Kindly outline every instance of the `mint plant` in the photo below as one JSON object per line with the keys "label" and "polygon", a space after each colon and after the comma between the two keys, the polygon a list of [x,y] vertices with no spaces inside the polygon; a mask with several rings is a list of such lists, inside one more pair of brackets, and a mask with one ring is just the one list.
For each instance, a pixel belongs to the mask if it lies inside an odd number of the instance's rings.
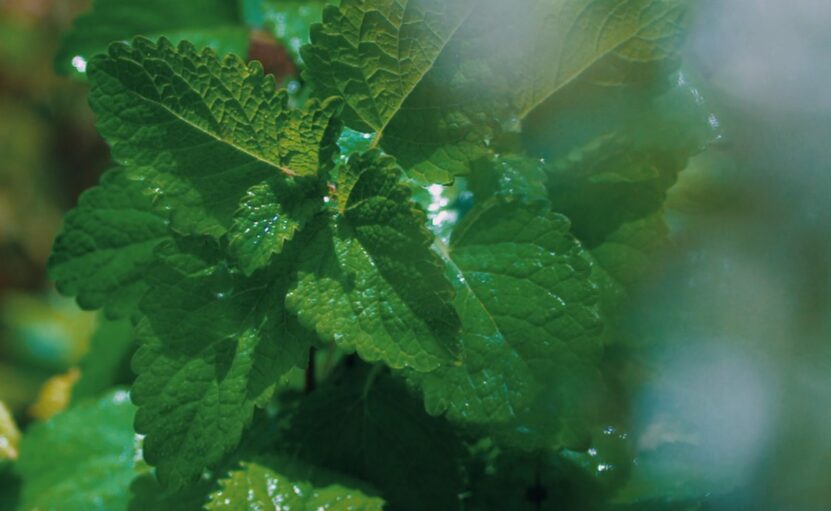
{"label": "mint plant", "polygon": [[[613,429],[630,427],[621,403],[629,396],[616,364],[638,349],[621,325],[628,295],[650,267],[651,254],[669,244],[662,214],[663,197],[691,156],[702,150],[711,136],[708,113],[687,82],[679,58],[687,6],[683,0],[425,0],[259,1],[132,2],[125,0],[97,0],[65,38],[57,68],[84,72],[99,132],[111,147],[113,166],[68,215],[48,266],[59,290],[86,308],[132,325],[134,382],[128,392],[91,390],[50,426],[36,425],[24,440],[20,464],[23,509],[91,509],[93,500],[110,509],[623,509],[655,498],[628,487],[635,445]],[[250,28],[271,29],[294,53],[301,74],[287,91],[245,55]],[[65,439],[53,468],[35,461]],[[598,470],[599,453],[615,470]],[[677,505],[670,488],[660,501]]]}

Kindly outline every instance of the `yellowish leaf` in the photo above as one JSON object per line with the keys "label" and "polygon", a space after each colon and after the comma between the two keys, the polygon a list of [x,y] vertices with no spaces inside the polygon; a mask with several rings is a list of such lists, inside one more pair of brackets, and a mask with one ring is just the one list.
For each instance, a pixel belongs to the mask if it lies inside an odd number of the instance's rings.
{"label": "yellowish leaf", "polygon": [[62,411],[66,408],[70,400],[71,392],[73,386],[80,376],[80,371],[73,367],[67,372],[63,374],[55,376],[46,381],[42,387],[35,403],[29,408],[28,412],[31,417],[41,420],[45,420]]}

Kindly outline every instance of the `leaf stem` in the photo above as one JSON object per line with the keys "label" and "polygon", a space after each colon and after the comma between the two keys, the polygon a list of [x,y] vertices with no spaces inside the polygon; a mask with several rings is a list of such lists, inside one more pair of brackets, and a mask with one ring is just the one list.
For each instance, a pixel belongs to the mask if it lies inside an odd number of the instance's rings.
{"label": "leaf stem", "polygon": [[315,390],[316,386],[315,361],[316,349],[313,345],[309,350],[309,357],[307,366],[305,372],[305,381],[304,392],[308,394]]}
{"label": "leaf stem", "polygon": [[374,149],[378,146],[383,135],[383,130],[379,130],[381,131],[377,131],[370,144],[369,149]]}

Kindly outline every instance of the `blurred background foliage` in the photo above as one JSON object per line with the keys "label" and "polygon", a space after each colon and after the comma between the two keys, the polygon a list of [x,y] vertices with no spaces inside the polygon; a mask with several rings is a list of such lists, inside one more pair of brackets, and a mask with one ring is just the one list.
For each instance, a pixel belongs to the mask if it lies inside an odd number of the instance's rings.
{"label": "blurred background foliage", "polygon": [[85,101],[86,86],[82,83],[58,77],[52,68],[60,34],[71,22],[72,17],[85,7],[85,2],[4,0],[0,6],[0,176],[0,334],[0,398],[23,424],[31,417],[24,411],[34,403],[43,383],[51,376],[65,372],[79,361],[86,349],[95,318],[52,291],[45,275],[45,265],[63,213],[74,205],[80,192],[94,184],[109,160],[107,149],[94,130],[93,117]]}
{"label": "blurred background foliage", "polygon": [[[623,502],[628,494],[675,509],[823,510],[831,507],[831,272],[831,104],[825,85],[831,77],[831,6],[820,0],[704,0],[697,2],[685,54],[684,74],[686,101],[706,103],[709,149],[693,158],[670,191],[664,208],[673,246],[650,261],[624,317],[630,344],[608,350],[606,364],[622,391],[610,401],[616,419],[602,429],[588,453],[562,453],[547,459],[523,460],[483,445],[473,447],[471,505],[515,502],[515,492],[542,509],[601,509],[585,495],[603,496],[614,487]],[[88,2],[71,0],[1,0],[0,5],[0,480],[0,487],[14,488],[13,475],[3,465],[15,456],[20,429],[65,407],[68,402],[97,394],[112,385],[132,381],[128,361],[133,347],[129,326],[82,311],[54,291],[45,274],[46,261],[62,216],[109,164],[108,149],[95,131],[83,80],[56,76],[53,61],[61,34]],[[249,53],[291,86],[305,26],[321,12],[298,7],[298,27],[279,16],[248,22],[270,29],[253,34]],[[10,508],[15,491],[0,492],[0,509]],[[548,158],[561,154],[556,144],[537,149]],[[83,358],[90,345],[99,346],[95,360]],[[571,130],[583,119],[564,119],[561,124]],[[512,478],[493,478],[508,470]]]}

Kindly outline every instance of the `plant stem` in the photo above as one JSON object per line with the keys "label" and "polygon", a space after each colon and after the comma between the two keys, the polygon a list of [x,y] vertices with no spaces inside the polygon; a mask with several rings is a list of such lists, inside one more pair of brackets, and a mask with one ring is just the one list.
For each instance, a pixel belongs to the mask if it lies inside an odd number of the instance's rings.
{"label": "plant stem", "polygon": [[316,351],[315,347],[310,347],[309,352],[309,358],[307,366],[305,372],[305,385],[304,390],[306,394],[310,393],[315,390],[316,384],[315,363],[315,359]]}

